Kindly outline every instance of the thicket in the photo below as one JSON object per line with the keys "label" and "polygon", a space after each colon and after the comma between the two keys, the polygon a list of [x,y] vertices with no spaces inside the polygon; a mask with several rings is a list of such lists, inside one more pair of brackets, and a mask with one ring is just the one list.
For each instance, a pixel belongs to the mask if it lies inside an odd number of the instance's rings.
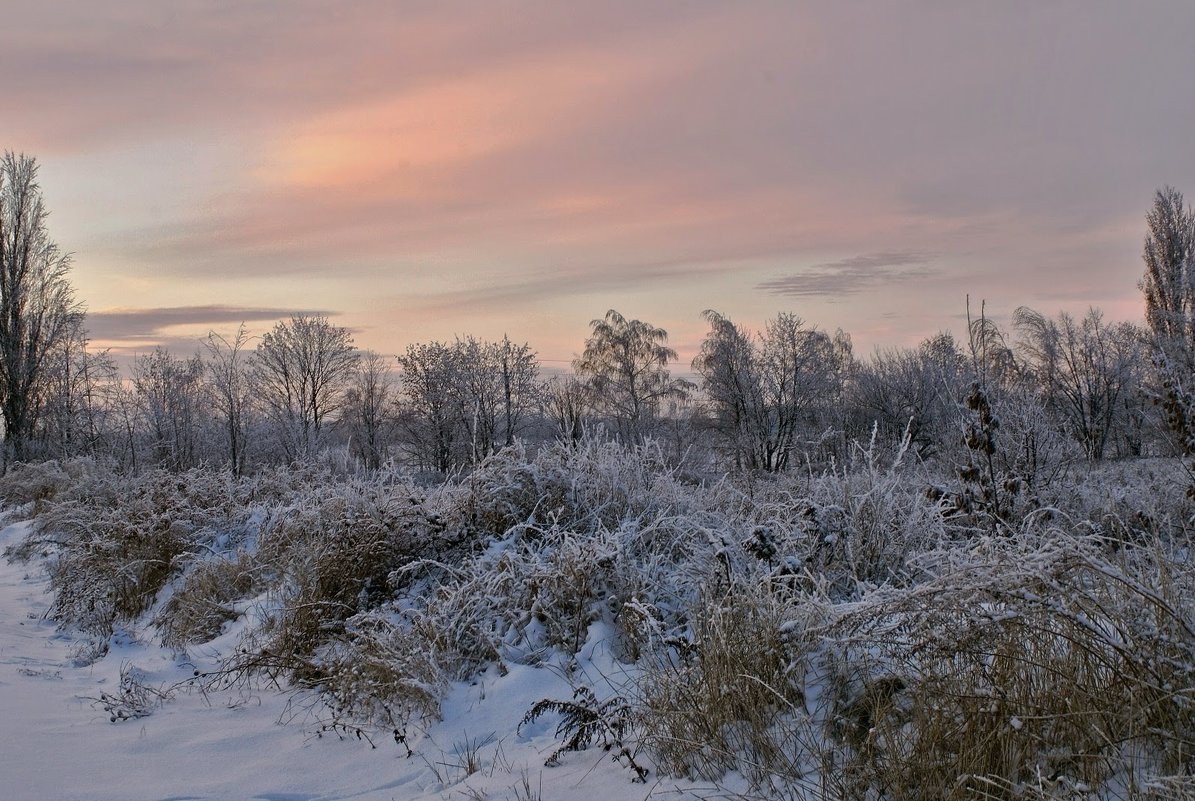
{"label": "thicket", "polygon": [[605,637],[629,676],[616,691],[579,684],[574,700],[548,699],[529,714],[560,714],[561,758],[590,742],[612,748],[638,778],[642,769],[717,781],[732,771],[748,779],[754,795],[825,798],[1171,798],[1195,791],[1195,582],[1186,474],[1173,459],[1055,465],[997,510],[984,504],[983,482],[998,481],[1001,493],[1017,465],[1012,417],[1005,416],[991,453],[1003,468],[972,476],[964,448],[955,461],[920,461],[908,439],[888,448],[877,435],[830,468],[775,475],[718,475],[670,462],[654,442],[631,448],[591,436],[530,451],[516,444],[443,485],[419,486],[402,473],[337,474],[325,470],[277,468],[242,477],[212,470],[123,475],[88,460],[14,467],[0,481],[0,495],[37,523],[15,555],[46,558],[59,621],[94,637],[93,658],[119,626],[138,626],[175,650],[192,649],[236,625],[240,640],[200,685],[300,688],[319,692],[328,722],[372,737],[381,730],[418,749],[418,726],[436,716],[449,683],[516,663],[567,669],[596,637]]}

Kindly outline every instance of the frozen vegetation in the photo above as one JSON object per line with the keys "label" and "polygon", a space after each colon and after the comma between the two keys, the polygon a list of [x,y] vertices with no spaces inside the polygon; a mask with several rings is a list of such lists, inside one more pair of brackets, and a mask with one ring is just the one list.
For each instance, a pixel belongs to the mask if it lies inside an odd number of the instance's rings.
{"label": "frozen vegetation", "polygon": [[[1187,474],[1173,459],[1070,465],[994,514],[996,489],[916,460],[907,448],[857,444],[843,464],[769,477],[706,477],[667,462],[652,443],[633,448],[586,436],[577,442],[504,449],[453,481],[421,487],[403,473],[274,468],[239,478],[225,470],[147,471],[129,477],[87,459],[14,467],[0,484],[11,520],[4,601],[55,621],[59,634],[35,614],[5,628],[3,689],[19,685],[24,715],[7,715],[10,742],[35,736],[5,755],[20,797],[509,798],[1189,798],[1195,790],[1195,597]],[[64,793],[27,763],[34,748],[81,750]],[[107,753],[141,759],[136,770],[115,768]],[[50,595],[40,603],[36,576],[44,569]]]}

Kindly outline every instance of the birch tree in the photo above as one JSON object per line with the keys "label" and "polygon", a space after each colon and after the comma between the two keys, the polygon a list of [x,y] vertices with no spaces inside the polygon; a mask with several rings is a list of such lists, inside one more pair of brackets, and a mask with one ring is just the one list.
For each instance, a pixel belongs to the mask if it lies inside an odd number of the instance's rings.
{"label": "birch tree", "polygon": [[619,439],[626,444],[639,444],[651,433],[664,400],[685,398],[693,387],[691,382],[671,377],[666,365],[677,358],[676,352],[667,345],[668,334],[665,330],[639,320],[629,320],[611,308],[604,317],[591,322],[592,333],[580,358],[574,361],[574,370],[589,386],[598,412],[607,418]]}

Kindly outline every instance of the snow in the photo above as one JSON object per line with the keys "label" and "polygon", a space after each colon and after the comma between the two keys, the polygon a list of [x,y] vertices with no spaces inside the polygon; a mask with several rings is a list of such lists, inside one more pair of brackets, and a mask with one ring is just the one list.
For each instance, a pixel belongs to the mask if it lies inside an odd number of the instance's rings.
{"label": "snow", "polygon": [[[375,738],[376,750],[358,739],[316,734],[319,724],[308,716],[301,697],[267,690],[204,694],[188,688],[187,680],[236,638],[231,630],[189,662],[142,640],[137,631],[117,632],[106,656],[90,665],[78,666],[75,654],[80,645],[45,616],[51,599],[39,564],[0,561],[0,784],[8,801],[188,801],[192,799],[252,799],[256,801],[287,801],[467,799],[589,799],[700,798],[701,788],[650,777],[648,786],[631,783],[632,775],[598,747],[565,755],[561,767],[545,768],[542,762],[556,749],[555,718],[549,715],[518,731],[517,725],[531,704],[545,697],[570,699],[573,680],[612,694],[628,677],[606,649],[608,631],[596,624],[575,664],[511,665],[503,676],[493,667],[473,684],[456,683],[443,703],[443,719],[412,735],[413,757],[391,740]],[[122,668],[139,670],[144,685],[179,690],[148,716],[114,723],[98,698],[118,692]],[[24,537],[31,523],[17,523],[0,530],[0,550]],[[467,776],[468,761],[478,770]]]}

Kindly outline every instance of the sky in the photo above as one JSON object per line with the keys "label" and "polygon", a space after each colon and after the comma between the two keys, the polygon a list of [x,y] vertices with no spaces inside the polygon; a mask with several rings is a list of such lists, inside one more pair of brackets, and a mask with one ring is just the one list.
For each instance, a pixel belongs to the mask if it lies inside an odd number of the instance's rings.
{"label": "sky", "polygon": [[242,321],[258,334],[292,312],[320,313],[351,329],[359,346],[393,354],[410,344],[467,335],[529,342],[547,366],[565,365],[583,349],[589,322],[610,308],[667,329],[684,362],[693,356],[707,328],[700,313],[711,308],[752,329],[780,312],[793,312],[820,329],[849,331],[858,351],[914,343],[941,330],[962,330],[967,295],[999,321],[1023,304],[1050,313],[1099,306],[1111,320],[1139,320],[1144,218],[1156,189],[1169,183],[1195,197],[1195,7],[1191,0],[968,0],[688,2],[399,2],[395,0],[43,0],[8,4],[0,31],[0,148],[36,156],[54,238],[75,256],[72,276],[96,345],[127,355],[162,345],[189,353],[206,331],[229,332]]}

